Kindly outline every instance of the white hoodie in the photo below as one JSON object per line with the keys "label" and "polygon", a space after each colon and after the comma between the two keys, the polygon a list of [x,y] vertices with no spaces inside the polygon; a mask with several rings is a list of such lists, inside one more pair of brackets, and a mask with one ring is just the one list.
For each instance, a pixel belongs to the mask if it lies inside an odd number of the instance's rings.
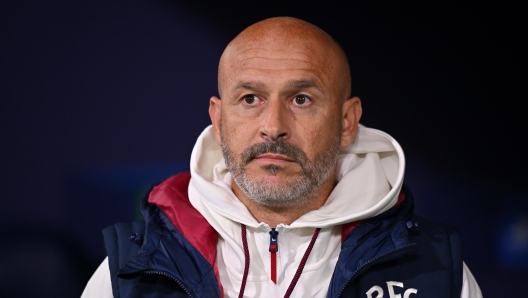
{"label": "white hoodie", "polygon": [[[244,293],[246,297],[283,297],[292,280],[316,228],[321,230],[291,297],[325,297],[341,249],[341,225],[347,223],[373,217],[391,208],[396,203],[403,181],[405,166],[405,159],[401,147],[392,137],[381,131],[360,126],[356,137],[350,145],[340,150],[336,175],[338,183],[323,206],[302,216],[290,225],[278,224],[277,285],[271,281],[271,255],[269,251],[270,239],[270,227],[265,223],[258,223],[231,190],[232,178],[225,165],[220,146],[216,142],[210,125],[200,135],[192,152],[190,167],[192,176],[189,186],[189,198],[191,203],[207,220],[220,236],[217,246],[217,262],[225,297],[237,297],[240,290],[245,265],[243,243],[241,239],[241,224],[247,225],[247,240],[250,258],[249,273]],[[111,287],[108,266],[105,260],[85,289],[82,297],[95,297],[103,292],[95,290],[91,283],[97,284],[106,283],[103,287],[105,293],[111,293]],[[480,291],[470,272],[464,264],[463,290],[460,297],[481,297]]]}

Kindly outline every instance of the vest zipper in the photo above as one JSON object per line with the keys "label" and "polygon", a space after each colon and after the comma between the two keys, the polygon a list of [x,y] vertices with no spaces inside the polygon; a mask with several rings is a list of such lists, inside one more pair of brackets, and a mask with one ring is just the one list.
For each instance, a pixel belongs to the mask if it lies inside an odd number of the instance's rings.
{"label": "vest zipper", "polygon": [[271,254],[271,279],[276,285],[277,281],[277,262],[278,242],[278,231],[274,228],[273,227],[269,233],[270,235],[270,242],[269,251]]}
{"label": "vest zipper", "polygon": [[149,271],[142,271],[142,273],[149,274],[157,274],[165,276],[175,281],[179,284],[189,297],[193,297],[189,292],[185,286],[180,280],[176,278],[172,275],[162,271],[147,270]]}
{"label": "vest zipper", "polygon": [[355,278],[358,273],[362,270],[368,266],[374,264],[372,263],[378,262],[383,258],[385,258],[393,254],[407,250],[417,245],[414,243],[412,243],[396,249],[394,249],[386,253],[380,255],[369,260],[356,269],[343,285],[339,292],[338,293],[335,297],[340,297],[345,288],[350,281]]}

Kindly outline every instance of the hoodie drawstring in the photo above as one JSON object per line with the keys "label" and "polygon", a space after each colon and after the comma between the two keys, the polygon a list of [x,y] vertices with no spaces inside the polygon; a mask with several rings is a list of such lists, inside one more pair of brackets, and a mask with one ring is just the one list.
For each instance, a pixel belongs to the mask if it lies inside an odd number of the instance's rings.
{"label": "hoodie drawstring", "polygon": [[246,230],[246,226],[242,224],[241,227],[242,238],[244,251],[245,263],[244,272],[241,286],[239,294],[239,298],[242,298],[244,292],[248,274],[250,261],[249,253],[247,241]]}
{"label": "hoodie drawstring", "polygon": [[[288,288],[284,297],[289,298],[295,287],[302,273],[303,269],[312,250],[321,228],[317,228],[314,233],[310,242],[306,250],[294,276]],[[239,294],[239,298],[243,297],[249,271],[249,267],[250,259],[247,241],[246,230],[246,226],[242,224],[241,227],[242,238],[244,250],[245,262],[244,273],[240,290]]]}

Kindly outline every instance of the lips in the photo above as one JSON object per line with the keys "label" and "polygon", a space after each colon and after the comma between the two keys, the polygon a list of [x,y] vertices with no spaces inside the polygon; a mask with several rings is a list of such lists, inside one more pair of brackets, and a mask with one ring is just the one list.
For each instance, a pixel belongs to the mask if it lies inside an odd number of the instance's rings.
{"label": "lips", "polygon": [[279,161],[293,162],[293,160],[283,155],[270,153],[266,153],[258,156],[254,159],[265,161],[263,160],[270,161]]}

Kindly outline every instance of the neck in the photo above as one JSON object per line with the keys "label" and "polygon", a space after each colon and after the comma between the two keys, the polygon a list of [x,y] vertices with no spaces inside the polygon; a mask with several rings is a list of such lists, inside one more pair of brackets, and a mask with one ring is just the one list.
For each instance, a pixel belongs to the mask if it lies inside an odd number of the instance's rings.
{"label": "neck", "polygon": [[314,197],[305,204],[298,206],[297,205],[289,207],[272,207],[259,204],[248,197],[245,194],[233,180],[232,189],[234,193],[238,198],[248,209],[254,218],[259,222],[263,222],[267,224],[272,228],[274,228],[280,224],[284,224],[289,225],[299,218],[303,215],[311,211],[316,210],[323,206],[335,185],[335,175],[329,175],[332,177],[329,177],[316,193]]}

